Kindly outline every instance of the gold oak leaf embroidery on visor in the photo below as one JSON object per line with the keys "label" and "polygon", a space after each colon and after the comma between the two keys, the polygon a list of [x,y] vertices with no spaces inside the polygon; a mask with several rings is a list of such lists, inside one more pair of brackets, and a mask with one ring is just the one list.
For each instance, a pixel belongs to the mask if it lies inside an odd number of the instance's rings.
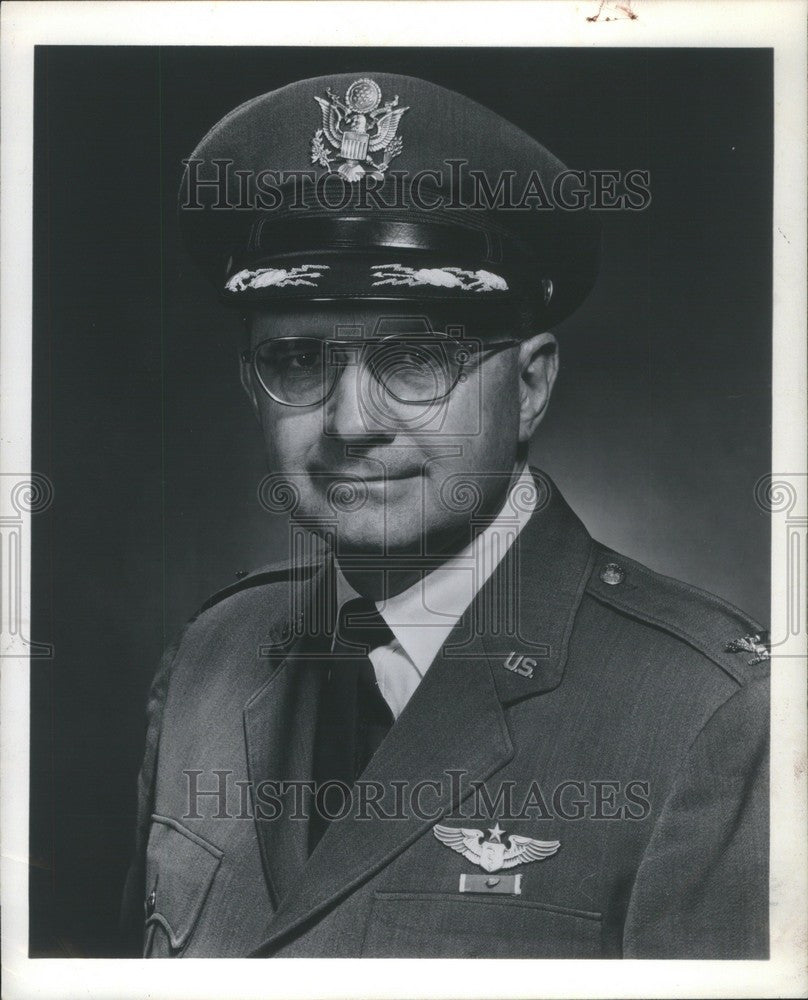
{"label": "gold oak leaf embroidery on visor", "polygon": [[279,268],[260,268],[253,270],[244,269],[238,272],[229,279],[225,287],[229,292],[239,292],[251,289],[270,287],[304,286],[317,287],[317,280],[323,276],[323,272],[329,269],[328,265],[305,264],[287,269]]}
{"label": "gold oak leaf embroidery on visor", "polygon": [[505,278],[483,269],[471,271],[455,267],[425,268],[418,269],[397,263],[373,265],[371,269],[374,273],[373,286],[389,285],[394,286],[427,286],[453,288],[477,292],[508,291],[508,285]]}

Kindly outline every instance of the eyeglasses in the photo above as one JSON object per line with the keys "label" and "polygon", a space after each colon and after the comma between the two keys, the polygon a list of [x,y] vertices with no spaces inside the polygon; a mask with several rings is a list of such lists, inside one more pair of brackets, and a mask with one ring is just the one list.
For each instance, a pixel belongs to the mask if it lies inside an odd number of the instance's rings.
{"label": "eyeglasses", "polygon": [[465,375],[464,371],[474,359],[519,344],[520,340],[484,341],[461,341],[446,337],[404,336],[397,335],[382,338],[346,340],[322,339],[310,337],[289,337],[268,339],[242,354],[242,362],[251,365],[264,391],[274,400],[284,405],[301,407],[321,404],[329,397],[345,368],[356,363],[395,401],[410,404],[432,403],[449,395]]}

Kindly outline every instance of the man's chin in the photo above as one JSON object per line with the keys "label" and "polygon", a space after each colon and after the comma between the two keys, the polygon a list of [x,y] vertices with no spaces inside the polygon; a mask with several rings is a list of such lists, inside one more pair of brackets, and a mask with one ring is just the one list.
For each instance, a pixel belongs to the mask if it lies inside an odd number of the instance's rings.
{"label": "man's chin", "polygon": [[422,485],[414,480],[388,481],[384,486],[372,484],[368,489],[354,489],[351,483],[343,488],[334,483],[326,495],[319,491],[298,507],[295,518],[306,522],[310,529],[326,537],[337,555],[363,556],[369,559],[421,556],[434,557],[463,547],[468,541],[468,524],[464,521],[458,526],[443,508],[438,509],[422,494]]}
{"label": "man's chin", "polygon": [[369,558],[376,557],[415,555],[419,554],[423,547],[422,534],[419,529],[407,530],[406,524],[390,524],[390,518],[382,515],[378,517],[364,510],[349,520],[339,519],[337,527],[337,554],[364,556]]}
{"label": "man's chin", "polygon": [[382,513],[376,515],[363,509],[360,513],[338,519],[331,529],[332,537],[336,543],[334,549],[337,556],[363,557],[369,560],[384,558],[392,561],[401,560],[408,565],[419,564],[419,559],[423,559],[423,569],[434,568],[434,561],[461,549],[468,543],[467,530],[458,532],[453,525],[434,526],[427,531],[419,519],[417,525],[404,516],[398,518]]}

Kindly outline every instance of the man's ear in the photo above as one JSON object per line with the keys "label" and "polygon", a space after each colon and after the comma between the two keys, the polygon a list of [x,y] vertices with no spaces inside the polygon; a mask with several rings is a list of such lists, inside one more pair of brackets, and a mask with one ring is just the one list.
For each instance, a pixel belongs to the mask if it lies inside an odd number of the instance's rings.
{"label": "man's ear", "polygon": [[529,441],[547,409],[558,370],[558,346],[555,336],[549,332],[542,332],[526,340],[520,345],[519,362],[520,420],[519,441],[523,443]]}

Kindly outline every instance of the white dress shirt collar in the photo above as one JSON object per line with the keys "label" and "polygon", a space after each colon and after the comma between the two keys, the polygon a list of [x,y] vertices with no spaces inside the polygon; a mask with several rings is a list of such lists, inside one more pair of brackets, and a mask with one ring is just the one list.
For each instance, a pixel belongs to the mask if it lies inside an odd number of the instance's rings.
{"label": "white dress shirt collar", "polygon": [[[468,546],[404,591],[376,605],[402,650],[422,677],[433,661],[459,619],[492,574],[535,510],[537,495],[535,484],[527,466],[523,465],[514,479],[505,502],[496,517]],[[337,595],[339,606],[356,594],[337,566]]]}

